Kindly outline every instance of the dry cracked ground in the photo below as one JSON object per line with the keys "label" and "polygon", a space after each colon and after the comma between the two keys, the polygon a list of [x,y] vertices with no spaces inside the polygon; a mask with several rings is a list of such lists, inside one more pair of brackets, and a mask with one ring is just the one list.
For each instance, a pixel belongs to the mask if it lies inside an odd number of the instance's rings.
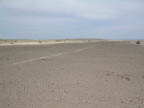
{"label": "dry cracked ground", "polygon": [[16,46],[0,46],[0,108],[144,108],[144,46],[125,43],[123,42],[99,42],[95,43],[63,44],[50,45]]}

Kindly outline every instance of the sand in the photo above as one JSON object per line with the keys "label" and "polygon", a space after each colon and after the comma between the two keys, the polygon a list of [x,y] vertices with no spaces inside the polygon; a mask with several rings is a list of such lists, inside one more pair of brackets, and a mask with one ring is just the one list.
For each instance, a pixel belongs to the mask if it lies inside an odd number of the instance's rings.
{"label": "sand", "polygon": [[144,46],[124,42],[108,41],[104,42],[88,43],[77,43],[73,44],[69,43],[48,45],[36,45],[4,46],[0,46],[0,108],[144,108]]}
{"label": "sand", "polygon": [[11,46],[16,45],[14,46],[19,45],[17,46],[24,45],[45,45],[54,44],[69,43],[82,43],[95,42],[104,41],[101,39],[66,39],[52,40],[18,40],[14,39],[12,40],[0,40],[0,46]]}

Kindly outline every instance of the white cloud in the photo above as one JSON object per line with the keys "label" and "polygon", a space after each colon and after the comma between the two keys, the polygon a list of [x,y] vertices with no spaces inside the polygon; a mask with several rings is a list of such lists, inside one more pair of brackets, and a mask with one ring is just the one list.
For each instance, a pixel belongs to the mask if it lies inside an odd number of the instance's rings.
{"label": "white cloud", "polygon": [[94,3],[90,2],[85,2],[78,0],[5,0],[3,3],[5,7],[14,8],[18,8],[30,10],[36,11],[40,11],[53,12],[66,13],[81,17],[89,19],[110,19],[119,17],[124,14],[125,14],[130,11],[134,11],[138,9],[141,9],[143,5],[139,4],[141,3],[133,2],[126,2],[127,0],[124,2],[118,1],[118,3],[108,2],[110,3],[101,2],[97,0]]}
{"label": "white cloud", "polygon": [[143,22],[144,14],[143,16],[144,10],[144,2],[141,0],[89,0],[91,1],[85,0],[3,0],[3,3],[0,4],[0,11],[5,9],[4,14],[0,14],[3,18],[2,22],[3,28],[1,33],[6,33],[15,35],[15,34],[19,32],[25,36],[27,36],[29,32],[30,33],[34,35],[39,35],[41,38],[42,34],[44,35],[56,35],[54,36],[65,35],[65,36],[69,35],[73,36],[74,34],[84,36],[107,35],[107,34],[112,35],[131,35],[136,34],[141,36],[144,32],[144,20]]}

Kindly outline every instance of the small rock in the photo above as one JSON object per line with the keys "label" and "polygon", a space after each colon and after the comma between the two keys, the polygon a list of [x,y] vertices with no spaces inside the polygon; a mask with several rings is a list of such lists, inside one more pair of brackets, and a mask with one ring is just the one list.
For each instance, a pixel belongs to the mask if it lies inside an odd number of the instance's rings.
{"label": "small rock", "polygon": [[54,90],[50,91],[54,93],[55,91]]}
{"label": "small rock", "polygon": [[130,81],[132,80],[128,77],[126,77],[125,80]]}
{"label": "small rock", "polygon": [[110,73],[105,74],[108,76],[110,76]]}
{"label": "small rock", "polygon": [[79,85],[79,82],[77,82],[76,85]]}
{"label": "small rock", "polygon": [[64,93],[67,94],[68,94],[68,91],[64,90]]}

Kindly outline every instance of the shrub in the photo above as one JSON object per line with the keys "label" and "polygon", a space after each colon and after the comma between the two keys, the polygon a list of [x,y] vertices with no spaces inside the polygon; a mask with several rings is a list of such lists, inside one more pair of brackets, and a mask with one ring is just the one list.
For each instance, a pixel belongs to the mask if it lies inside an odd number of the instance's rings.
{"label": "shrub", "polygon": [[136,44],[140,44],[140,41],[136,41]]}
{"label": "shrub", "polygon": [[38,41],[41,45],[42,41],[41,40]]}
{"label": "shrub", "polygon": [[11,45],[15,44],[13,43],[15,42],[10,42]]}

